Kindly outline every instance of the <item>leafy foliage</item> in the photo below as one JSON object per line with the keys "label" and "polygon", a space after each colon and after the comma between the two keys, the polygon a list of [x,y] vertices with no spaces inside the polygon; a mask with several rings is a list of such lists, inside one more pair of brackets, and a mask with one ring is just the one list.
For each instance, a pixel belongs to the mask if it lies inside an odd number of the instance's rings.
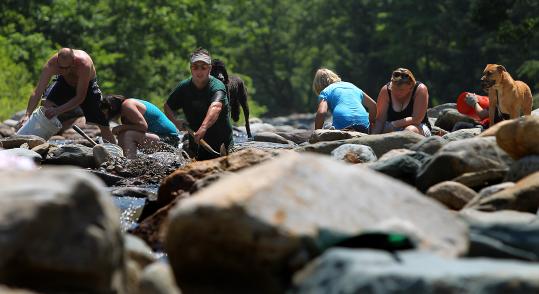
{"label": "leafy foliage", "polygon": [[177,0],[2,0],[0,4],[0,92],[1,119],[24,108],[45,61],[61,47],[79,48],[88,52],[95,62],[101,87],[105,93],[116,93],[147,99],[161,106],[171,89],[181,80],[189,76],[188,54],[198,46],[208,48],[214,57],[225,61],[230,72],[239,73],[247,81],[253,115],[279,115],[295,112],[314,111],[316,98],[310,88],[316,68],[327,67],[335,70],[343,79],[354,83],[375,99],[381,86],[388,80],[391,71],[398,67],[410,68],[418,80],[428,84],[432,105],[453,101],[461,91],[479,91],[479,78],[486,63],[503,64],[515,78],[527,82],[535,94],[539,89],[539,50],[539,2],[531,0],[419,0],[415,1],[375,0],[340,1],[334,0],[253,0],[209,1]]}

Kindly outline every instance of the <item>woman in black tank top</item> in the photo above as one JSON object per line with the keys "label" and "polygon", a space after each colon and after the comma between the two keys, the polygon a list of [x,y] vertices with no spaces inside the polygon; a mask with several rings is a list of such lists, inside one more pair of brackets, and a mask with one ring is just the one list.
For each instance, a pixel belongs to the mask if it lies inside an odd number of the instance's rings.
{"label": "woman in black tank top", "polygon": [[392,72],[391,81],[381,88],[377,101],[377,116],[375,126],[372,132],[374,134],[405,130],[411,131],[426,136],[431,136],[431,127],[426,114],[428,106],[428,88],[422,83],[416,81],[411,71],[404,68],[400,68]]}

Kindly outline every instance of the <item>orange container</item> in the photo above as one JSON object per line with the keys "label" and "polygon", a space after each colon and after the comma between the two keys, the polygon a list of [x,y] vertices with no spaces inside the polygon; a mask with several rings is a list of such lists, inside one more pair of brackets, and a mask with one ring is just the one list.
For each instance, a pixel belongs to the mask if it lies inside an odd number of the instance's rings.
{"label": "orange container", "polygon": [[[474,93],[467,92],[463,92],[458,96],[457,101],[457,110],[461,113],[469,116],[479,121],[480,119],[476,112],[474,108],[466,103],[465,99],[467,94],[472,94]],[[489,99],[487,96],[483,96],[477,95],[477,100],[480,106],[484,109],[488,109],[489,105]]]}

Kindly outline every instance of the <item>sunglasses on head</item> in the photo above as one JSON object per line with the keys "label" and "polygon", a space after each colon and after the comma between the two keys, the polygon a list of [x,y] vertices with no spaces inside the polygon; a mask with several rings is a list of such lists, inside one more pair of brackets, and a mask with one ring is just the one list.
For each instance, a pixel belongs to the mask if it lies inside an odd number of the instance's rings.
{"label": "sunglasses on head", "polygon": [[397,71],[392,73],[392,77],[396,78],[400,78],[405,79],[410,78],[409,74],[408,74],[404,72],[397,72]]}

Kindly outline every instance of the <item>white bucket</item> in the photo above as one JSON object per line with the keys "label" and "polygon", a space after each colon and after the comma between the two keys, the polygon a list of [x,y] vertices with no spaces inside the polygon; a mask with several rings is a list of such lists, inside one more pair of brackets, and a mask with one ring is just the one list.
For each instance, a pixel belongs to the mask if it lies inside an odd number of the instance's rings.
{"label": "white bucket", "polygon": [[58,132],[62,128],[62,124],[56,116],[51,119],[47,119],[43,111],[43,107],[40,107],[34,111],[26,123],[17,131],[16,135],[35,135],[47,140]]}

